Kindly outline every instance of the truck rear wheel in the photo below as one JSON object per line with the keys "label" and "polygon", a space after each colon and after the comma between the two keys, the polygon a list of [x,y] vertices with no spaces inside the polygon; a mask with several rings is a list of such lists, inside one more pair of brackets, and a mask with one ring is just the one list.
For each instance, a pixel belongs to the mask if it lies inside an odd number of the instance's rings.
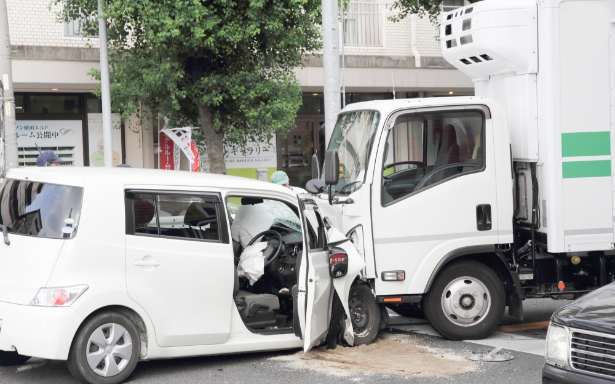
{"label": "truck rear wheel", "polygon": [[505,296],[503,286],[497,275],[488,267],[480,263],[472,261],[462,261],[447,266],[439,275],[424,299],[424,309],[426,317],[436,331],[451,340],[480,339],[487,337],[493,332],[503,318],[505,307]]}

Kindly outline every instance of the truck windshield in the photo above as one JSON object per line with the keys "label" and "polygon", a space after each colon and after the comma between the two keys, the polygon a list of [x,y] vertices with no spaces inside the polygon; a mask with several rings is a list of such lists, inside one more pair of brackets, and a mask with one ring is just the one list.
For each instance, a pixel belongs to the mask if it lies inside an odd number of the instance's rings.
{"label": "truck windshield", "polygon": [[337,150],[340,161],[340,175],[338,184],[332,188],[334,193],[349,194],[360,188],[363,183],[376,131],[380,118],[379,112],[375,111],[355,111],[339,115],[338,119],[329,143],[328,150]]}

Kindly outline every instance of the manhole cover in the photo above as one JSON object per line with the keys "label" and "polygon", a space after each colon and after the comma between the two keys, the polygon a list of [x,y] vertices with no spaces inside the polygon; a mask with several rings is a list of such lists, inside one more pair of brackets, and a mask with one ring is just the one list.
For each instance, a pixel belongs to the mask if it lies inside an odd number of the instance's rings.
{"label": "manhole cover", "polygon": [[512,355],[508,353],[500,353],[501,347],[499,347],[486,354],[480,353],[476,353],[474,352],[467,356],[467,359],[474,361],[495,362],[499,362],[506,361],[514,359]]}

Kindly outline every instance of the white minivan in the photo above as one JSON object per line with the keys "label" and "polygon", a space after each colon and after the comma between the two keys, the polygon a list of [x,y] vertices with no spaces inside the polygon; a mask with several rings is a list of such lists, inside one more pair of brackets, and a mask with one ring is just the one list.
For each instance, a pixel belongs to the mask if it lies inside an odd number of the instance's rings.
{"label": "white minivan", "polygon": [[[324,218],[308,194],[299,197],[287,188],[259,181],[228,176],[122,168],[92,168],[52,167],[11,169],[0,186],[0,225],[4,242],[0,242],[0,365],[18,365],[33,357],[67,361],[71,374],[90,383],[120,383],[130,375],[139,360],[300,348],[307,350],[321,343],[335,344],[342,340],[351,345],[371,342],[379,329],[364,324],[381,310],[361,276],[364,262],[350,241]],[[256,259],[246,253],[257,245]]]}

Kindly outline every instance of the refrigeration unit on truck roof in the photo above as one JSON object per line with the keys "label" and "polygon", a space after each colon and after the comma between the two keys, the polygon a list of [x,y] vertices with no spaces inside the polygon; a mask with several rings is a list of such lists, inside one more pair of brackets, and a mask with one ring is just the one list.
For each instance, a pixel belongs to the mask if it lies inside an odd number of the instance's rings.
{"label": "refrigeration unit on truck roof", "polygon": [[[615,63],[615,1],[511,0],[496,0],[476,3],[445,15],[441,25],[441,45],[444,58],[474,81],[476,95],[494,100],[503,106],[507,112],[513,160],[519,164],[536,163],[539,194],[537,207],[540,217],[538,232],[545,234],[549,252],[575,252],[613,250],[614,194],[612,129],[615,122],[612,105],[615,98],[615,78],[611,76]],[[521,218],[532,206],[531,193],[522,191],[516,209],[521,210]],[[517,176],[527,179],[517,181],[530,190],[529,172],[520,169]],[[531,218],[531,212],[525,216],[528,222]]]}

